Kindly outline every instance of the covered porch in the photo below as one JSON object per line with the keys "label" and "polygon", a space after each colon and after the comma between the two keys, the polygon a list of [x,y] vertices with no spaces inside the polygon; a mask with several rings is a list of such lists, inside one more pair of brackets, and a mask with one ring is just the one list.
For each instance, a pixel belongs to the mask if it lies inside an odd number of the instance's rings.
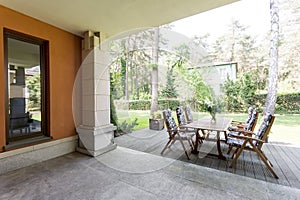
{"label": "covered porch", "polygon": [[[263,199],[273,198],[284,199],[295,199],[300,195],[298,159],[299,148],[294,147],[282,148],[274,144],[266,145],[266,153],[274,162],[276,172],[281,176],[279,180],[273,179],[261,163],[257,166],[258,161],[255,156],[250,155],[250,160],[238,164],[236,170],[228,168],[228,163],[206,157],[200,158],[196,156],[189,161],[177,151],[166,153],[164,157],[158,156],[167,138],[165,131],[157,132],[143,130],[114,139],[113,134],[114,128],[109,119],[110,112],[109,101],[109,74],[106,68],[105,57],[98,56],[97,52],[91,55],[91,60],[83,64],[88,64],[87,77],[80,86],[88,91],[82,95],[79,107],[81,111],[87,111],[82,114],[78,123],[73,123],[72,114],[72,98],[71,89],[74,83],[80,59],[84,60],[85,56],[94,49],[99,49],[99,43],[109,37],[130,29],[161,25],[188,16],[234,2],[236,0],[226,0],[209,2],[193,0],[188,2],[173,0],[171,1],[148,1],[144,4],[139,1],[121,1],[107,1],[101,5],[95,5],[83,2],[79,5],[70,6],[68,1],[52,2],[43,2],[42,8],[37,9],[35,5],[40,5],[40,1],[32,1],[24,5],[16,1],[1,1],[1,8],[13,16],[18,12],[23,14],[18,14],[26,23],[33,22],[47,26],[51,23],[51,30],[65,31],[75,37],[77,50],[74,56],[78,62],[65,64],[66,70],[60,73],[52,69],[59,68],[60,61],[50,63],[49,70],[52,77],[63,74],[71,77],[65,90],[61,93],[61,86],[51,79],[47,99],[49,105],[45,111],[48,119],[50,141],[41,144],[31,143],[23,144],[14,149],[0,153],[1,164],[0,187],[0,199],[154,199],[196,199],[200,198],[209,199],[223,198],[238,199],[245,198],[252,199],[256,198]],[[58,55],[70,55],[67,48],[56,54],[56,50],[60,48],[62,37],[56,37],[55,33],[48,31],[50,35],[45,34],[46,30],[39,29],[32,31],[27,31],[23,24],[16,24],[13,19],[8,26],[21,32],[40,37],[50,41],[50,54],[52,58]],[[5,127],[7,122],[5,110],[7,98],[1,92],[0,99],[0,116],[1,146],[7,145],[5,133]],[[85,134],[90,146],[78,145],[78,132]],[[100,77],[102,85],[96,90],[99,79],[99,72],[105,71],[105,77]],[[132,140],[140,136],[149,138],[150,134],[150,140]],[[117,3],[121,11],[113,13]],[[87,33],[81,46],[79,45],[83,36],[83,32]],[[75,152],[76,150],[96,157],[91,157]],[[66,77],[60,76],[59,81],[64,82]],[[78,13],[82,13],[83,18],[78,19]],[[68,113],[67,117],[62,115],[62,111]],[[128,8],[133,8],[134,12],[128,12]],[[60,96],[66,97],[61,102]],[[283,154],[290,154],[290,159]],[[57,47],[53,45],[55,39]],[[5,78],[0,77],[3,83]],[[56,117],[60,115],[61,121]],[[86,83],[92,84],[87,87]],[[82,58],[77,57],[82,54]]]}

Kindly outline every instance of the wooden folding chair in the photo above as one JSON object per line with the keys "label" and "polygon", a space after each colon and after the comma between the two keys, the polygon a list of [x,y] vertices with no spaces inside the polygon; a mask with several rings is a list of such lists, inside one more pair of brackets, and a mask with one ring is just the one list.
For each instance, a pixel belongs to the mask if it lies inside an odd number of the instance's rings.
{"label": "wooden folding chair", "polygon": [[171,146],[172,146],[178,139],[181,144],[183,148],[188,159],[190,159],[188,153],[188,152],[183,142],[183,141],[187,140],[192,150],[193,146],[193,142],[192,137],[189,133],[188,135],[185,130],[182,130],[177,126],[175,121],[173,117],[172,118],[172,114],[171,110],[168,109],[163,111],[163,115],[168,134],[169,134],[169,140],[166,144],[161,153],[162,156],[164,152],[164,151]]}
{"label": "wooden folding chair", "polygon": [[[176,113],[177,119],[179,126],[180,129],[184,131],[188,134],[188,133],[192,135],[189,136],[193,137],[196,136],[198,130],[197,129],[189,128],[183,128],[180,126],[188,124],[183,108],[180,106],[176,108]],[[200,135],[200,138],[199,143],[202,143],[206,136],[206,135],[202,134],[204,135]],[[198,134],[200,134],[199,132]],[[191,121],[191,118],[190,119]]]}
{"label": "wooden folding chair", "polygon": [[[253,110],[250,120],[248,120],[248,123],[242,125],[238,125],[235,127],[231,127],[229,128],[230,132],[228,133],[226,139],[229,136],[238,135],[242,133],[238,130],[244,130],[251,131],[253,132],[257,123],[258,119],[259,112],[258,114],[257,110]],[[233,147],[232,145],[229,145],[229,148],[227,153],[228,155],[231,151]]]}
{"label": "wooden folding chair", "polygon": [[185,106],[184,109],[187,121],[187,123],[189,123],[193,122],[193,118],[191,110],[189,106]]}
{"label": "wooden folding chair", "polygon": [[227,143],[228,144],[237,147],[237,149],[233,157],[233,159],[229,167],[234,167],[236,163],[237,160],[241,154],[243,150],[247,150],[256,152],[270,171],[275,178],[278,179],[278,177],[272,167],[273,167],[272,163],[271,163],[263,152],[262,150],[262,146],[266,141],[266,139],[269,133],[275,118],[275,116],[273,116],[269,113],[267,114],[266,114],[262,123],[257,133],[258,134],[253,133],[252,131],[244,130],[239,130],[240,134],[236,135],[228,136]]}

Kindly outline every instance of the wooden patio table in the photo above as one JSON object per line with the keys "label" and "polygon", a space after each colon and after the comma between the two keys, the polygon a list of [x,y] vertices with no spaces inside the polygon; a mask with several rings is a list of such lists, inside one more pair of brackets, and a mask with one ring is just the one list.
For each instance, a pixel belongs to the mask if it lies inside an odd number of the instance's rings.
{"label": "wooden patio table", "polygon": [[200,138],[199,130],[200,132],[200,129],[204,136],[205,134],[204,130],[211,131],[216,131],[217,133],[217,138],[216,138],[218,154],[210,154],[208,155],[217,156],[219,159],[226,160],[226,158],[222,153],[220,145],[220,132],[224,132],[226,139],[226,132],[232,121],[232,119],[231,118],[219,117],[216,118],[216,121],[212,121],[210,117],[205,117],[198,120],[188,124],[180,126],[180,127],[187,128],[192,128],[197,130],[196,133],[196,140],[194,150],[193,148],[192,153],[197,154],[199,153],[198,149],[198,145]]}

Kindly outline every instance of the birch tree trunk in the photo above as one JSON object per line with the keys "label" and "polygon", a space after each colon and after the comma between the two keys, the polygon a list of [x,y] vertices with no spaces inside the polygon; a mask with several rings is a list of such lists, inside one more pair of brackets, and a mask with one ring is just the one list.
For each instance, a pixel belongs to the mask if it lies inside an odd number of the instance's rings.
{"label": "birch tree trunk", "polygon": [[154,31],[154,43],[152,48],[153,56],[153,62],[151,76],[151,83],[152,97],[150,115],[152,116],[154,112],[156,112],[158,109],[158,61],[159,43],[159,27],[156,27]]}
{"label": "birch tree trunk", "polygon": [[277,97],[277,90],[278,70],[278,51],[279,31],[279,15],[278,0],[270,0],[270,4],[271,24],[271,29],[270,56],[269,76],[268,81],[268,92],[266,100],[265,110],[265,114],[267,112],[274,114]]}
{"label": "birch tree trunk", "polygon": [[129,92],[128,94],[129,88],[129,79],[128,81],[129,74],[128,74],[130,59],[129,55],[130,41],[130,36],[128,36],[126,46],[125,44],[126,52],[126,77],[125,81],[126,79],[125,84],[125,100],[129,100]]}

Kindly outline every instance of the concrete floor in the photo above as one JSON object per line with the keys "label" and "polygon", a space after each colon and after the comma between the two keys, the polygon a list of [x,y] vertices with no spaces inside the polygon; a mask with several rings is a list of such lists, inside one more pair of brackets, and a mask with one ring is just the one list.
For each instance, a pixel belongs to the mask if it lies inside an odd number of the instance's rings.
{"label": "concrete floor", "polygon": [[0,199],[26,200],[63,199],[130,199],[231,199],[300,199],[300,190],[294,188],[266,182],[196,165],[172,159],[141,152],[121,147],[117,149],[95,158],[90,157],[77,153],[73,153],[17,170],[0,176]]}

